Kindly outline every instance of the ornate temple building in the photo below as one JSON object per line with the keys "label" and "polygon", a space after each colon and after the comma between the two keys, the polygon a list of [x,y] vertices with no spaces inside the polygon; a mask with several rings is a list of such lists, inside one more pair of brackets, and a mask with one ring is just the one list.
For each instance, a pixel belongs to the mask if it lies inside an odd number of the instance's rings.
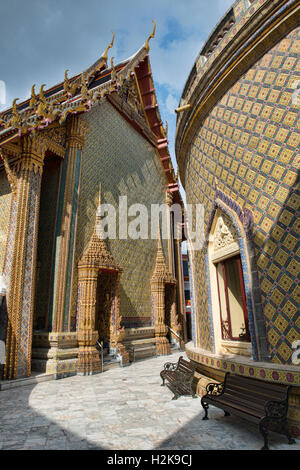
{"label": "ornate temple building", "polygon": [[[77,373],[88,374],[100,372],[102,366],[96,346],[97,339],[123,366],[129,363],[130,349],[139,344],[148,346],[149,354],[169,354],[170,346],[184,331],[184,303],[180,240],[173,237],[171,204],[183,205],[168,148],[167,132],[160,117],[149,59],[149,41],[155,34],[155,24],[153,32],[141,49],[129,59],[108,68],[108,51],[113,45],[113,41],[97,62],[79,75],[69,78],[67,72],[62,82],[47,90],[42,84],[37,95],[33,85],[30,99],[19,104],[15,98],[12,107],[0,114],[0,269],[6,289],[7,314],[1,318],[1,338],[5,338],[6,357],[2,379],[9,380],[28,377],[34,369],[58,378]],[[135,240],[122,236],[106,239],[98,233],[100,203],[112,204],[118,214],[120,197],[125,196],[129,207],[137,203],[149,209],[152,204],[165,204],[170,209],[168,223],[170,236]]]}
{"label": "ornate temple building", "polygon": [[300,59],[299,1],[291,0],[237,0],[217,25],[202,48],[187,79],[177,111],[176,154],[181,180],[186,191],[187,203],[204,205],[203,245],[200,250],[190,249],[191,268],[190,273],[193,340],[186,345],[187,356],[198,363],[199,383],[205,377],[219,381],[229,372],[270,382],[289,384],[291,388],[289,407],[289,424],[293,434],[300,437],[300,387],[299,350],[300,340],[299,291],[299,109]]}

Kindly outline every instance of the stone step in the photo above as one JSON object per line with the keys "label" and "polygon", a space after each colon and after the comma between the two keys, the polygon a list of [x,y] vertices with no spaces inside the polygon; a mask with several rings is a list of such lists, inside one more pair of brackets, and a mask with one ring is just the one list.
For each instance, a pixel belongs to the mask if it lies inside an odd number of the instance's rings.
{"label": "stone step", "polygon": [[29,377],[12,380],[6,380],[0,381],[0,390],[4,390],[25,386],[35,385],[38,383],[53,380],[55,379],[55,374],[42,374],[34,373]]}

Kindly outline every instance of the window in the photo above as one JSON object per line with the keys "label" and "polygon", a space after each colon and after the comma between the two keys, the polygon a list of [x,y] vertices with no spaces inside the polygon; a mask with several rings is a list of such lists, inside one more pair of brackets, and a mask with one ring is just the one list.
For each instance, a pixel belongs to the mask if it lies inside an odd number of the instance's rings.
{"label": "window", "polygon": [[221,261],[216,264],[218,291],[221,319],[222,340],[250,341],[250,336],[244,284],[240,255],[238,255],[231,258]]}

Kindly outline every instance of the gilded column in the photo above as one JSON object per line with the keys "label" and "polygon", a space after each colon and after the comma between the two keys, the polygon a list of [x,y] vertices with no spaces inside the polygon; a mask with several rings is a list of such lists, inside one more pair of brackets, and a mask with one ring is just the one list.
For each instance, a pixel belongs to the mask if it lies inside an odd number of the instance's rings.
{"label": "gilded column", "polygon": [[95,325],[96,315],[96,304],[97,282],[99,269],[95,266],[89,265],[88,260],[84,258],[79,263],[78,267],[79,277],[79,302],[78,321],[77,334],[79,349],[78,353],[77,374],[90,375],[101,371],[101,364],[98,351],[95,346],[98,338],[98,332]]}
{"label": "gilded column", "polygon": [[53,302],[50,307],[51,311],[49,316],[51,324],[49,326],[53,332],[69,331],[69,306],[73,268],[73,254],[75,239],[77,211],[77,207],[79,192],[80,169],[81,163],[81,155],[87,130],[87,124],[78,116],[72,116],[67,122],[67,149],[63,171],[60,191],[56,235],[56,252],[53,294]]}
{"label": "gilded column", "polygon": [[156,345],[156,351],[158,355],[165,355],[170,354],[170,344],[167,338],[168,329],[165,323],[165,292],[164,283],[157,279],[152,281],[152,292],[154,304],[155,318],[155,324],[154,322]]}
{"label": "gilded column", "polygon": [[155,269],[151,281],[151,289],[154,312],[154,324],[156,343],[156,352],[160,355],[165,355],[170,353],[170,344],[167,338],[168,328],[165,322],[165,283],[175,284],[176,282],[171,274],[168,270],[165,261],[162,249],[161,240],[159,234],[158,247]]}
{"label": "gilded column", "polygon": [[35,137],[25,136],[21,138],[21,154],[14,166],[13,172],[15,176],[13,211],[11,219],[11,229],[15,233],[12,241],[13,247],[9,270],[9,285],[7,298],[8,314],[8,320],[6,341],[7,353],[4,374],[4,379],[15,379],[30,376],[31,370],[31,355],[34,300],[38,222],[41,179],[45,149],[44,142],[37,134]]}

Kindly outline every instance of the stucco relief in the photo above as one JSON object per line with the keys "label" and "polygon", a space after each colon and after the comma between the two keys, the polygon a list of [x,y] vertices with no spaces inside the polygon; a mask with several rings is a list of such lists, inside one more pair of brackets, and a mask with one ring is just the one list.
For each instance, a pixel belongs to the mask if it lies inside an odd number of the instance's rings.
{"label": "stucco relief", "polygon": [[224,213],[220,213],[217,215],[217,219],[213,236],[213,257],[218,258],[230,253],[232,254],[239,251],[238,234],[231,220]]}

